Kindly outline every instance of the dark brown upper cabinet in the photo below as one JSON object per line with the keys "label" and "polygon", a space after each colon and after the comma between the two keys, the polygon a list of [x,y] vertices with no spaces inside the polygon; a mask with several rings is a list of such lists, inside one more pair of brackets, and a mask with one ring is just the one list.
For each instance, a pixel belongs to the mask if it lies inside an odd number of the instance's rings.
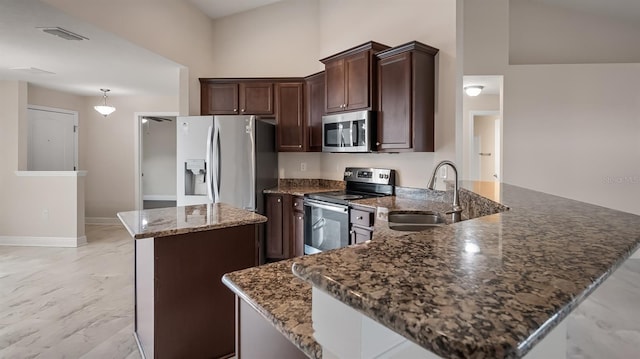
{"label": "dark brown upper cabinet", "polygon": [[305,109],[307,137],[308,141],[306,150],[310,152],[320,152],[322,149],[322,117],[325,113],[325,73],[324,71],[305,78]]}
{"label": "dark brown upper cabinet", "polygon": [[304,82],[286,82],[276,84],[276,108],[277,130],[277,145],[278,151],[291,151],[300,152],[305,151],[305,131],[306,127],[304,121]]}
{"label": "dark brown upper cabinet", "polygon": [[326,113],[357,110],[362,109],[374,109],[376,105],[376,77],[375,54],[390,47],[372,41],[320,60],[325,66],[325,109]]}
{"label": "dark brown upper cabinet", "polygon": [[201,115],[235,115],[239,114],[266,115],[273,115],[274,109],[273,82],[260,82],[247,80],[219,79],[211,79],[201,78]]}
{"label": "dark brown upper cabinet", "polygon": [[377,151],[386,152],[401,152],[405,151],[422,152],[433,152],[435,148],[434,138],[435,74],[435,57],[439,50],[419,42],[415,41],[376,53],[377,60],[378,100]]}

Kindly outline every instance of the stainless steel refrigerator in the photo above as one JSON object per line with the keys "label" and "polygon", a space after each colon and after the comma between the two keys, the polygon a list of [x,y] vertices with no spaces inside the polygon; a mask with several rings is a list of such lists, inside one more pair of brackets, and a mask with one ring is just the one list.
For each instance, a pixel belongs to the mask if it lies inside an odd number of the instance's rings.
{"label": "stainless steel refrigerator", "polygon": [[262,191],[267,188],[278,186],[278,158],[275,145],[275,121],[259,119],[255,116],[236,115],[238,116],[193,116],[177,118],[177,206],[223,202],[242,209],[264,213],[264,207]]}

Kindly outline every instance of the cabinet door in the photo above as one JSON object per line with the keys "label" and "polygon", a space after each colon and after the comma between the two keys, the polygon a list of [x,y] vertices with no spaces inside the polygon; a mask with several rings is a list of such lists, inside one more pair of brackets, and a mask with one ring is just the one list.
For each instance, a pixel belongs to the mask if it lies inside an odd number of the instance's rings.
{"label": "cabinet door", "polygon": [[306,82],[305,96],[305,100],[307,135],[308,142],[307,151],[311,151],[320,152],[322,148],[322,116],[324,115],[325,107],[325,77],[324,72],[308,78]]}
{"label": "cabinet door", "polygon": [[285,235],[284,230],[285,229],[283,212],[284,208],[284,195],[266,195],[266,215],[268,219],[266,226],[266,257],[269,259],[281,259],[286,258],[288,251],[284,239]]}
{"label": "cabinet door", "polygon": [[412,148],[412,111],[411,100],[412,96],[411,83],[411,53],[401,53],[378,61],[378,82],[379,104],[380,110],[378,114],[378,150],[408,149]]}
{"label": "cabinet door", "polygon": [[240,83],[240,114],[254,114],[258,115],[273,114],[273,83],[251,82],[246,83]]}
{"label": "cabinet door", "polygon": [[302,256],[304,253],[304,212],[294,211],[292,214],[292,245],[293,251],[292,256],[295,257]]}
{"label": "cabinet door", "polygon": [[276,109],[278,145],[278,151],[304,151],[305,130],[303,108],[304,101],[303,96],[303,83],[295,82],[297,83],[280,83],[276,85]]}
{"label": "cabinet door", "polygon": [[201,85],[201,115],[231,115],[238,114],[238,84],[234,83],[209,83]]}
{"label": "cabinet door", "polygon": [[349,110],[363,109],[369,107],[369,51],[359,53],[355,54],[345,59],[345,66],[346,100],[345,105],[342,109]]}
{"label": "cabinet door", "polygon": [[326,78],[325,83],[326,84],[325,93],[326,113],[342,111],[346,103],[345,70],[345,59],[341,59],[325,63],[325,74]]}

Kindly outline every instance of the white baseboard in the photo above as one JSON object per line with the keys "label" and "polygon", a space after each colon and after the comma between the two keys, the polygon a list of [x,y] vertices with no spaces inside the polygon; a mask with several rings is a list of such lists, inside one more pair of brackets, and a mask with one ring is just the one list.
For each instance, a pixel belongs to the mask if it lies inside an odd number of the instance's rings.
{"label": "white baseboard", "polygon": [[121,224],[120,220],[116,217],[85,217],[85,224],[89,224],[110,225],[119,225]]}
{"label": "white baseboard", "polygon": [[143,195],[143,200],[156,201],[175,201],[177,200],[177,196],[175,195]]}
{"label": "white baseboard", "polygon": [[79,247],[87,244],[87,240],[86,236],[74,237],[33,237],[29,236],[25,237],[13,236],[0,236],[0,246],[29,246],[52,247]]}

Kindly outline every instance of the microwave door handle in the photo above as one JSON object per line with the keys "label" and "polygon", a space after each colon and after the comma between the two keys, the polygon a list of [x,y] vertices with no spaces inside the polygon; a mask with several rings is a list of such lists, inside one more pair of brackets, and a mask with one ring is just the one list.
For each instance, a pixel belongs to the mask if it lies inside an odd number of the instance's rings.
{"label": "microwave door handle", "polygon": [[349,146],[354,146],[353,137],[355,131],[354,130],[354,123],[356,126],[356,131],[357,129],[357,123],[352,122],[349,128],[349,135],[350,139]]}

